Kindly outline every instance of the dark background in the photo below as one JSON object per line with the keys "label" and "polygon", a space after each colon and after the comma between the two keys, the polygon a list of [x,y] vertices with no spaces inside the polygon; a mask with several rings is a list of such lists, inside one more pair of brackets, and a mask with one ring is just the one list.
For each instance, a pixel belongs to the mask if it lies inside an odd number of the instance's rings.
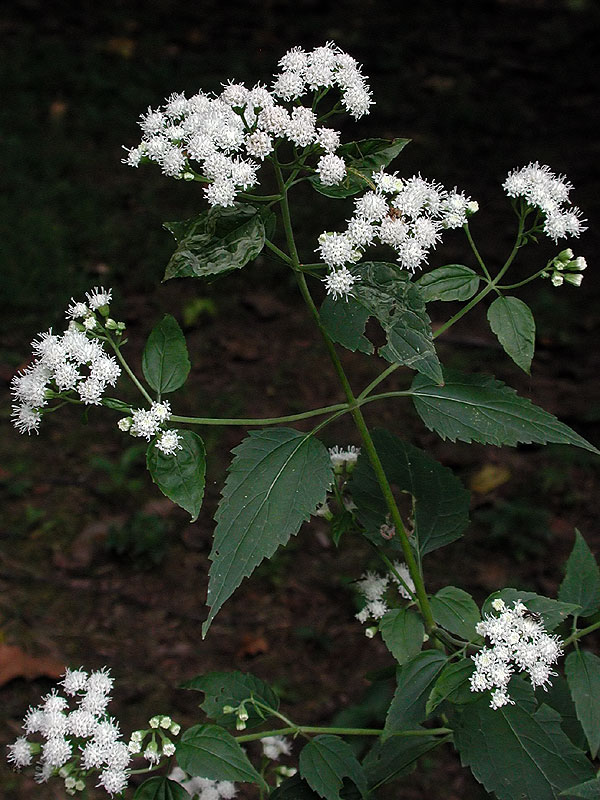
{"label": "dark background", "polygon": [[[501,264],[512,244],[515,220],[500,185],[509,169],[537,160],[568,176],[591,228],[572,246],[589,264],[581,290],[538,282],[519,295],[533,307],[538,325],[537,353],[530,379],[505,358],[485,324],[485,309],[479,308],[439,342],[443,363],[472,371],[486,368],[597,444],[600,440],[598,269],[599,50],[600,12],[597,2],[532,0],[460,2],[151,2],[5,2],[0,17],[3,102],[0,107],[0,280],[2,284],[0,375],[6,387],[16,368],[28,362],[30,337],[60,322],[68,300],[99,283],[114,287],[116,317],[126,320],[131,339],[126,352],[137,369],[145,337],[164,311],[174,313],[184,325],[194,365],[190,385],[172,401],[179,413],[251,416],[279,415],[338,401],[339,391],[287,276],[264,258],[224,282],[159,282],[173,245],[161,222],[189,217],[204,207],[197,187],[164,178],[156,168],[133,170],[121,165],[122,147],[139,141],[138,115],[174,91],[216,90],[227,78],[268,83],[280,56],[294,44],[312,47],[331,39],[362,62],[377,101],[369,117],[343,126],[343,139],[404,136],[413,140],[393,165],[403,176],[419,172],[477,198],[481,209],[471,228],[492,269]],[[179,681],[212,668],[251,670],[276,684],[292,718],[317,725],[361,697],[364,671],[387,660],[380,642],[365,644],[348,584],[359,575],[369,554],[357,541],[333,549],[323,529],[313,525],[239,590],[217,619],[206,642],[199,640],[213,515],[231,449],[241,439],[241,429],[208,429],[209,478],[204,516],[193,526],[153,488],[143,466],[143,449],[119,433],[109,412],[61,412],[43,423],[39,437],[21,437],[8,426],[9,403],[5,404],[0,467],[5,521],[0,536],[0,695],[4,718],[0,740],[13,740],[25,709],[52,685],[46,676],[24,681],[13,645],[52,675],[51,662],[111,666],[118,679],[114,711],[127,733],[156,712],[171,711],[184,722],[195,721],[196,698],[172,688]],[[431,591],[454,581],[480,599],[505,584],[554,594],[576,525],[598,549],[598,462],[584,452],[558,447],[501,449],[443,443],[421,425],[408,406],[369,406],[369,422],[387,426],[429,450],[473,488],[473,524],[464,541],[430,557],[426,572]],[[449,754],[431,758],[390,797],[478,798],[482,793]],[[309,262],[326,214],[330,230],[350,208],[299,192],[296,213],[304,260]],[[60,785],[39,789],[0,766],[0,785],[5,798],[62,797]],[[557,251],[547,240],[523,253],[514,280],[536,269]],[[472,263],[461,234],[454,233],[430,263]],[[359,387],[380,370],[378,364],[345,353],[344,360]],[[346,420],[327,432],[328,444],[357,442]],[[434,325],[453,311],[446,303],[430,307]],[[408,378],[399,371],[389,385],[402,387]]]}

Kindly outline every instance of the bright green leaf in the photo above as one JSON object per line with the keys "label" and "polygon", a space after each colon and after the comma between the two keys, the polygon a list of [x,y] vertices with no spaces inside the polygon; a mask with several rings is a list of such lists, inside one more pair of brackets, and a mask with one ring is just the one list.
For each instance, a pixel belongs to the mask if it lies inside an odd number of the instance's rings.
{"label": "bright green leaf", "polygon": [[413,771],[419,758],[436,747],[439,743],[439,737],[425,736],[395,737],[393,736],[384,741],[378,740],[364,759],[363,764],[369,788],[374,791],[383,785],[393,781]]}
{"label": "bright green leaf", "polygon": [[[409,493],[415,498],[414,515],[414,539],[421,556],[439,548],[459,538],[468,524],[469,493],[450,469],[444,467],[423,451],[404,441],[387,431],[377,429],[372,432],[374,444],[389,480],[401,490]],[[386,519],[388,509],[369,461],[360,458],[352,475],[351,489],[352,497],[358,508],[358,516],[369,531],[377,532]]]}
{"label": "bright green leaf", "polygon": [[[212,672],[194,677],[182,684],[182,688],[200,691],[205,693],[205,698],[200,706],[207,716],[219,725],[227,727],[235,727],[237,719],[236,714],[223,712],[223,706],[238,707],[240,703],[250,697],[254,698],[275,711],[279,708],[279,699],[268,684],[251,674],[237,671],[233,672]],[[261,714],[257,712],[252,704],[248,702],[246,709],[248,716],[246,727],[251,728],[262,723],[270,715],[263,709]]]}
{"label": "bright green leaf", "polygon": [[379,629],[386,645],[399,664],[409,661],[421,651],[423,644],[424,627],[420,616],[412,609],[403,608],[392,610],[386,613],[380,622]]}
{"label": "bright green leaf", "polygon": [[571,444],[596,453],[600,451],[552,415],[535,406],[527,399],[518,396],[515,391],[490,376],[478,374],[469,375],[447,370],[443,387],[436,385],[420,374],[414,379],[411,390],[416,410],[427,427],[435,431],[444,439],[479,442],[485,444],[514,446],[520,443],[548,443]]}
{"label": "bright green leaf", "polygon": [[161,394],[173,392],[184,384],[191,368],[185,338],[181,329],[175,318],[169,315],[165,315],[162,321],[157,324],[149,335],[143,354],[142,363],[142,368],[145,379],[152,389]]}
{"label": "bright green leaf", "polygon": [[432,612],[436,623],[448,631],[459,636],[468,641],[472,640],[476,637],[475,626],[481,619],[479,609],[471,595],[461,589],[451,586],[447,586],[438,591],[430,600]]}
{"label": "bright green leaf", "polygon": [[152,777],[139,786],[135,792],[132,800],[189,800],[189,794],[181,785],[165,777]]}
{"label": "bright green leaf", "polygon": [[332,340],[340,344],[353,352],[359,351],[370,355],[374,349],[373,345],[364,334],[365,326],[370,314],[369,310],[362,305],[351,296],[345,301],[334,300],[331,295],[327,295],[321,307],[320,312],[321,323]]}
{"label": "bright green leaf", "polygon": [[203,277],[225,273],[242,267],[258,256],[264,247],[265,237],[264,214],[249,204],[236,204],[232,207],[224,207],[216,206],[194,218],[179,222],[165,222],[164,227],[172,233],[176,240],[177,247],[166,268],[164,280],[179,277]]}
{"label": "bright green leaf", "polygon": [[474,295],[478,288],[480,280],[479,276],[471,269],[463,265],[452,264],[435,269],[422,275],[416,282],[420,289],[422,298],[425,302],[438,301],[465,301]]}
{"label": "bright green leaf", "polygon": [[507,354],[511,357],[516,364],[529,374],[535,346],[535,322],[531,311],[527,305],[518,298],[498,296],[489,307],[487,316],[490,326]]}
{"label": "bright green leaf", "polygon": [[309,434],[303,434],[291,429],[277,428],[253,432],[232,452],[235,454],[215,518],[217,522],[212,550],[207,602],[211,610],[202,630],[205,635],[213,619],[223,604],[245,577],[249,576],[262,560],[271,556],[279,545],[285,544],[323,501],[333,478],[329,453],[322,443]]}
{"label": "bright green leaf", "polygon": [[497,710],[489,708],[489,696],[483,696],[478,701],[464,706],[453,737],[464,767],[469,766],[477,780],[500,800],[555,800],[565,788],[594,777],[594,770],[584,754],[573,745],[561,728],[559,715],[547,706],[543,706],[535,713],[519,704],[505,706]]}
{"label": "bright green leaf", "polygon": [[459,705],[475,701],[478,696],[471,691],[470,678],[475,668],[473,660],[469,658],[463,658],[456,662],[449,663],[443,668],[432,689],[426,704],[426,714],[430,714],[442,703],[446,701]]}
{"label": "bright green leaf", "polygon": [[543,619],[546,630],[551,631],[563,622],[579,608],[575,604],[559,602],[532,592],[524,591],[508,587],[493,593],[486,599],[482,607],[482,613],[497,615],[493,612],[492,601],[500,597],[509,607],[513,605],[515,601],[520,600],[526,605],[529,610],[540,615]]}
{"label": "bright green leaf", "polygon": [[339,185],[327,186],[321,183],[319,177],[315,176],[310,179],[311,184],[319,193],[332,198],[344,198],[370,189],[372,184],[372,173],[378,171],[382,167],[387,167],[406,145],[411,140],[405,139],[395,139],[390,141],[383,139],[369,139],[343,144],[335,153],[344,159],[347,169],[347,176]]}
{"label": "bright green leaf", "polygon": [[202,439],[195,433],[185,430],[179,431],[181,448],[172,455],[168,456],[159,451],[153,441],[149,446],[147,452],[147,467],[153,480],[164,494],[175,503],[190,513],[192,522],[197,519],[202,504],[205,482],[206,454]]}
{"label": "bright green leaf", "polygon": [[575,530],[575,543],[566,565],[566,572],[558,593],[558,599],[564,602],[575,603],[581,606],[580,616],[585,617],[590,616],[600,610],[600,569],[584,538],[578,530]]}
{"label": "bright green leaf", "polygon": [[176,757],[178,765],[188,774],[213,780],[224,780],[256,783],[265,787],[265,782],[249,761],[244,751],[232,735],[217,725],[195,725],[184,732],[176,746]]}
{"label": "bright green leaf", "polygon": [[301,751],[299,761],[299,773],[316,793],[327,800],[340,800],[340,791],[343,785],[344,778],[350,779],[359,789],[363,797],[366,791],[366,780],[362,767],[356,758],[349,745],[337,736],[329,735],[319,735],[312,739]]}
{"label": "bright green leaf", "polygon": [[570,691],[576,708],[577,716],[587,738],[592,758],[595,758],[600,748],[600,658],[591,652],[581,650],[577,650],[570,653],[565,660],[565,672]]}
{"label": "bright green leaf", "polygon": [[584,798],[584,800],[597,800],[600,796],[600,778],[594,778],[594,779],[581,783],[576,786],[571,787],[565,791],[561,792],[561,796],[567,796],[571,797]]}
{"label": "bright green leaf", "polygon": [[395,732],[412,728],[424,721],[427,717],[426,706],[432,687],[442,669],[447,662],[447,656],[438,650],[427,650],[420,653],[413,659],[397,669],[397,687],[388,712],[385,724],[384,736],[389,736]]}

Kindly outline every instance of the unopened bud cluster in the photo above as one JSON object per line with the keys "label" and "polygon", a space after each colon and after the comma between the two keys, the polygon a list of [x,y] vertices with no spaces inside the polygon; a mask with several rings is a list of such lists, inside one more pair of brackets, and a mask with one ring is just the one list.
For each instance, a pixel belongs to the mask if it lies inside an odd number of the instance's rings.
{"label": "unopened bud cluster", "polygon": [[137,730],[132,733],[127,748],[131,756],[140,755],[151,765],[157,765],[163,757],[169,758],[175,754],[176,746],[167,734],[171,734],[175,736],[179,734],[181,726],[166,715],[158,715],[151,718],[148,723],[149,728]]}
{"label": "unopened bud cluster", "polygon": [[568,248],[559,253],[556,257],[549,262],[546,269],[540,274],[544,278],[550,277],[552,283],[556,288],[566,283],[579,287],[583,279],[583,272],[587,267],[587,263],[584,257],[575,257],[572,249]]}

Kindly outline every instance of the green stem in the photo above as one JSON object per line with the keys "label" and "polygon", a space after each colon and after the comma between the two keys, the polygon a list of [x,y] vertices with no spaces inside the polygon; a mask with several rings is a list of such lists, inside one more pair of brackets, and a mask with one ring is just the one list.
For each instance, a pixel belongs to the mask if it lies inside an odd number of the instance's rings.
{"label": "green stem", "polygon": [[[352,728],[312,726],[289,726],[235,737],[238,743],[243,743],[277,735],[318,734],[326,734],[346,736],[380,736],[385,730],[378,728]],[[390,735],[396,737],[444,736],[453,732],[447,728],[435,728],[398,731]]]}
{"label": "green stem", "polygon": [[472,250],[487,280],[491,282],[492,280],[491,276],[480,254],[472,236],[468,222],[466,222],[463,227],[463,231],[464,230]]}
{"label": "green stem", "polygon": [[269,249],[274,253],[282,260],[287,264],[292,264],[291,260],[288,255],[279,248],[267,239],[265,239],[265,246]]}
{"label": "green stem", "polygon": [[111,346],[115,353],[117,358],[132,381],[144,397],[148,403],[152,404],[153,400],[135,375],[122,355],[118,346],[109,335],[107,336],[107,340]]}
{"label": "green stem", "polygon": [[587,635],[600,628],[600,620],[592,624],[571,634],[568,638],[564,640],[564,645],[565,647],[572,643],[577,641]]}
{"label": "green stem", "polygon": [[527,278],[519,282],[512,284],[498,285],[497,288],[503,290],[510,290],[518,288],[531,282],[541,276],[548,268],[548,265]]}
{"label": "green stem", "polygon": [[316,416],[323,415],[339,411],[345,411],[349,410],[347,404],[341,403],[325,407],[315,409],[305,412],[290,415],[268,418],[214,418],[192,417],[177,415],[171,415],[170,421],[188,424],[222,426],[226,425],[239,426],[273,425],[298,421]]}

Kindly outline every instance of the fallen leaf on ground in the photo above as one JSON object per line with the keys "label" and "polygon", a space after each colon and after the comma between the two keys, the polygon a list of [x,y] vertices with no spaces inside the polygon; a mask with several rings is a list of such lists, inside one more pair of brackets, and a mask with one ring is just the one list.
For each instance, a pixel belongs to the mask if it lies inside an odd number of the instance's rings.
{"label": "fallen leaf on ground", "polygon": [[30,681],[41,676],[57,679],[65,672],[65,664],[51,657],[37,657],[27,654],[18,646],[0,643],[0,687],[17,678],[24,678]]}
{"label": "fallen leaf on ground", "polygon": [[471,490],[480,494],[485,494],[497,488],[510,480],[511,476],[511,471],[506,467],[498,464],[486,463],[471,477],[470,486]]}

